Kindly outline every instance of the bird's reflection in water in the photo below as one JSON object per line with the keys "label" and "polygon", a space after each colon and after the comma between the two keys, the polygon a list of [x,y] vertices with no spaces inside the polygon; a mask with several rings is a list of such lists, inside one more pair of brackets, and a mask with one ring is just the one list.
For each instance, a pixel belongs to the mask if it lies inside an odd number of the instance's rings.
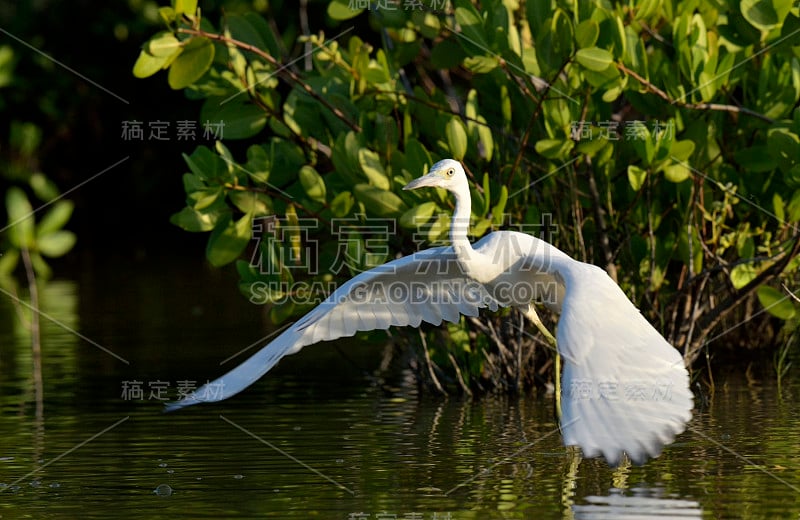
{"label": "bird's reflection in water", "polygon": [[606,496],[587,496],[582,499],[583,504],[572,506],[572,518],[579,519],[609,519],[656,518],[660,520],[672,518],[702,518],[702,509],[697,501],[662,496],[666,493],[662,488],[654,487],[638,487],[625,490],[611,488]]}

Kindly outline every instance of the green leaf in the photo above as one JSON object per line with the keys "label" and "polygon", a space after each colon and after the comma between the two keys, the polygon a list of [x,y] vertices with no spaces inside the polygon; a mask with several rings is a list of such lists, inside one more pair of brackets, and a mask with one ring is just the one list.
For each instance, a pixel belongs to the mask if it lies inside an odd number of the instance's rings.
{"label": "green leaf", "polygon": [[574,142],[570,139],[543,139],[538,141],[537,141],[534,148],[539,154],[549,159],[565,159],[574,146]]}
{"label": "green leaf", "polygon": [[205,146],[198,146],[191,155],[181,154],[191,171],[197,178],[200,182],[212,181],[227,177],[228,167],[226,163],[215,153]]}
{"label": "green leaf", "polygon": [[498,201],[496,205],[492,207],[492,222],[498,226],[502,225],[505,217],[505,209],[508,199],[508,191],[507,187],[504,183],[502,186],[501,184],[500,195]]}
{"label": "green leaf", "polygon": [[757,293],[758,298],[762,306],[771,314],[783,320],[788,320],[794,318],[797,313],[796,308],[792,301],[790,296],[782,293],[773,287],[764,285],[758,288]]}
{"label": "green leaf", "polygon": [[767,146],[757,145],[749,148],[739,149],[733,152],[734,160],[745,170],[752,173],[761,173],[774,170],[777,166],[775,159],[771,155]]}
{"label": "green leaf", "polygon": [[688,140],[674,141],[670,149],[670,154],[674,160],[687,161],[695,149],[695,145],[694,141],[687,139]]}
{"label": "green leaf", "polygon": [[731,282],[735,289],[740,289],[755,279],[758,274],[756,267],[751,263],[743,263],[735,266],[731,269],[730,278]]}
{"label": "green leaf", "polygon": [[[274,214],[274,210],[272,200],[267,194],[258,192],[250,191],[233,190],[227,193],[228,200],[237,208],[244,213],[258,216]],[[218,208],[209,208],[208,212],[214,212]]]}
{"label": "green leaf", "polygon": [[302,167],[299,172],[299,180],[305,192],[311,199],[324,204],[326,200],[326,186],[324,180],[313,167],[307,165]]}
{"label": "green leaf", "polygon": [[609,68],[613,61],[613,56],[609,51],[596,47],[579,49],[574,56],[581,65],[590,70],[600,72]]}
{"label": "green leaf", "polygon": [[467,135],[465,126],[459,117],[455,116],[450,119],[446,126],[446,135],[449,148],[453,158],[459,161],[463,159],[466,154],[467,148]]}
{"label": "green leaf", "polygon": [[629,128],[631,145],[638,156],[646,165],[651,165],[657,149],[654,142],[654,136],[642,121],[634,121]]}
{"label": "green leaf", "polygon": [[185,46],[183,51],[170,66],[168,76],[168,82],[171,88],[175,90],[179,90],[185,88],[199,80],[209,69],[214,59],[215,48],[211,41],[203,38],[194,38]]}
{"label": "green leaf", "polygon": [[42,173],[37,172],[37,173],[32,174],[28,182],[33,191],[35,196],[41,200],[47,202],[51,201],[59,196],[60,192],[55,183]]}
{"label": "green leaf", "polygon": [[478,74],[487,74],[499,66],[499,60],[494,56],[471,56],[465,58],[463,61],[463,66],[469,71]]}
{"label": "green leaf", "polygon": [[184,13],[190,15],[195,15],[197,8],[197,0],[173,0],[173,7],[177,16]]}
{"label": "green leaf", "polygon": [[36,231],[39,237],[58,231],[67,223],[71,216],[75,205],[71,201],[62,199],[55,203],[47,212],[38,224]]}
{"label": "green leaf", "polygon": [[176,18],[176,14],[174,8],[171,6],[163,6],[158,9],[158,12],[161,19],[168,26],[173,24]]}
{"label": "green leaf", "polygon": [[773,195],[773,209],[776,216],[779,222],[785,222],[785,203],[783,199],[778,192]]}
{"label": "green leaf", "polygon": [[457,42],[452,39],[445,39],[434,45],[432,50],[430,59],[433,66],[439,69],[450,69],[459,65],[467,57],[462,47]]}
{"label": "green leaf", "polygon": [[208,208],[218,201],[224,194],[224,188],[221,186],[215,186],[213,187],[199,189],[187,194],[187,204],[194,209],[199,211]]}
{"label": "green leaf", "polygon": [[138,78],[146,78],[160,71],[169,61],[171,57],[154,57],[142,49],[133,67],[133,75]]}
{"label": "green leaf", "polygon": [[15,249],[6,249],[0,257],[0,276],[4,275],[8,275],[12,273],[18,264],[20,254],[19,250]]}
{"label": "green leaf", "polygon": [[461,34],[464,36],[459,41],[468,51],[477,54],[483,54],[488,49],[488,45],[483,26],[483,20],[480,14],[474,6],[469,1],[457,1],[457,6],[455,10],[455,18],[457,23],[461,28]]}
{"label": "green leaf", "polygon": [[399,221],[399,225],[404,228],[411,229],[416,229],[422,225],[429,221],[438,208],[437,202],[429,201],[415,206],[404,212]]}
{"label": "green leaf", "polygon": [[38,250],[42,255],[53,258],[62,256],[71,250],[76,241],[76,235],[70,231],[61,230],[38,237],[36,245]]}
{"label": "green leaf", "polygon": [[755,243],[751,236],[749,236],[743,232],[738,235],[736,246],[737,252],[740,258],[752,258],[755,253]]}
{"label": "green leaf", "polygon": [[268,117],[260,107],[247,101],[246,96],[239,96],[227,102],[223,99],[217,98],[208,98],[202,107],[200,116],[202,124],[221,125],[221,132],[220,139],[244,139],[255,136],[263,129],[267,122]]}
{"label": "green leaf", "polygon": [[8,218],[8,236],[12,245],[21,249],[31,249],[34,244],[34,224],[33,209],[24,191],[17,187],[13,186],[6,191],[6,203]]}
{"label": "green leaf", "polygon": [[265,184],[269,178],[271,165],[269,156],[266,149],[261,145],[252,145],[247,150],[247,162],[245,165],[245,169],[248,175],[258,183]]}
{"label": "green leaf", "polygon": [[367,184],[356,184],[354,187],[354,194],[357,200],[363,204],[368,212],[372,215],[382,217],[399,217],[407,208],[401,199],[394,193],[371,186]]}
{"label": "green leaf", "polygon": [[354,199],[352,193],[348,191],[344,191],[335,196],[330,205],[331,212],[334,217],[344,217],[349,213],[354,203]]}
{"label": "green leaf", "polygon": [[30,255],[31,263],[35,272],[39,277],[44,278],[50,278],[52,275],[52,271],[41,255],[36,251],[32,251]]}
{"label": "green leaf", "polygon": [[542,31],[538,32],[536,37],[535,54],[541,71],[545,73],[554,72],[563,67],[573,54],[574,46],[573,26],[569,16],[563,9],[556,8],[549,19],[549,23],[544,23]]}
{"label": "green leaf", "polygon": [[390,190],[390,182],[381,163],[380,158],[378,154],[366,148],[361,148],[358,152],[358,160],[362,170],[368,179],[369,184],[381,189],[386,190]]}
{"label": "green leaf", "polygon": [[480,157],[486,161],[491,161],[494,149],[494,145],[492,128],[487,124],[485,118],[482,116],[478,116],[478,120],[480,124],[476,124],[477,130],[477,145]]}
{"label": "green leaf", "polygon": [[631,186],[635,191],[639,190],[643,184],[646,178],[647,174],[647,170],[634,165],[629,165],[627,168],[628,179]]}
{"label": "green leaf", "polygon": [[768,132],[767,145],[770,155],[775,161],[778,168],[784,172],[789,172],[800,160],[800,136],[782,128]]}
{"label": "green leaf", "polygon": [[226,24],[232,38],[249,44],[259,49],[267,49],[267,44],[259,32],[245,16],[236,14],[226,16],[225,20]]}
{"label": "green leaf", "polygon": [[217,267],[227,264],[235,260],[243,252],[251,237],[251,215],[243,215],[239,220],[234,222],[230,214],[226,214],[220,218],[210,235],[207,245],[206,252],[206,256],[210,263]]}
{"label": "green leaf", "polygon": [[206,212],[198,211],[190,207],[185,207],[181,210],[170,217],[170,222],[175,225],[189,232],[205,232],[210,231],[214,228],[218,218],[217,213]]}
{"label": "green leaf", "polygon": [[359,15],[365,10],[362,8],[355,9],[350,6],[355,5],[349,0],[334,0],[328,4],[327,13],[330,18],[337,21],[344,21]]}
{"label": "green leaf", "polygon": [[[741,13],[748,22],[755,27],[763,31],[768,31],[782,22],[788,12],[788,8],[791,8],[791,3],[787,2],[777,2],[773,0],[741,0],[740,5]],[[786,5],[787,9],[780,8],[780,12],[775,8],[784,4]]]}
{"label": "green leaf", "polygon": [[290,298],[278,305],[273,305],[270,311],[270,319],[273,324],[279,324],[293,316],[295,312],[295,302]]}
{"label": "green leaf", "polygon": [[153,36],[144,46],[145,51],[150,55],[157,58],[168,58],[177,52],[182,51],[182,42],[175,37],[173,33],[165,31],[162,31]]}
{"label": "green leaf", "polygon": [[675,163],[665,167],[664,172],[665,179],[669,181],[674,183],[678,183],[682,182],[691,177],[691,173],[690,169],[683,164],[679,163]]}
{"label": "green leaf", "polygon": [[575,37],[579,48],[583,49],[593,47],[597,41],[599,33],[599,26],[597,22],[593,20],[584,20],[575,28]]}

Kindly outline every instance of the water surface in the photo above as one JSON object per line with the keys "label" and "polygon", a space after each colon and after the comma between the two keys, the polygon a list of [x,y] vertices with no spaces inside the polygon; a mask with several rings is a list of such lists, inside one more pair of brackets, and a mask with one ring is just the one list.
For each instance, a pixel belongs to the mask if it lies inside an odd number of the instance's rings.
{"label": "water surface", "polygon": [[787,385],[779,395],[768,372],[754,381],[717,373],[715,393],[707,400],[707,387],[688,429],[661,457],[641,467],[608,468],[602,460],[584,460],[561,444],[549,396],[491,397],[476,401],[420,395],[405,379],[398,360],[380,377],[374,377],[385,353],[385,335],[376,334],[372,345],[361,341],[313,346],[281,362],[275,371],[232,401],[162,414],[163,399],[183,386],[215,378],[243,357],[219,364],[272,331],[262,309],[249,304],[236,292],[234,279],[191,262],[116,260],[47,284],[42,290],[44,404],[42,416],[37,418],[31,376],[31,359],[25,311],[0,294],[0,518],[289,518],[359,519],[610,518],[800,518],[800,413],[798,385]]}

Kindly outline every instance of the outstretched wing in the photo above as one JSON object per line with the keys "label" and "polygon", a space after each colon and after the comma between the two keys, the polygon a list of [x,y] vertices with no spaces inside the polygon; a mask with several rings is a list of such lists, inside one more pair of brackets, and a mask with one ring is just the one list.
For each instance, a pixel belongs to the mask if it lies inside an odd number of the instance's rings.
{"label": "outstretched wing", "polygon": [[558,325],[557,338],[558,348],[564,359],[562,414],[561,422],[565,445],[579,445],[586,457],[604,456],[610,465],[618,465],[624,451],[636,464],[659,455],[664,446],[685,429],[693,407],[693,397],[689,387],[689,377],[681,355],[652,326],[604,271],[595,266],[575,262],[562,270],[566,285],[566,295]]}
{"label": "outstretched wing", "polygon": [[357,332],[388,328],[392,326],[418,326],[422,321],[436,325],[444,321],[457,322],[460,315],[477,316],[480,308],[497,309],[498,305],[482,285],[464,275],[451,246],[425,250],[393,261],[358,275],[341,286],[323,302],[255,354],[225,375],[201,387],[182,400],[168,404],[165,410],[170,411],[198,403],[224,400],[245,389],[269,371],[283,356],[297,352],[306,345],[353,335]]}

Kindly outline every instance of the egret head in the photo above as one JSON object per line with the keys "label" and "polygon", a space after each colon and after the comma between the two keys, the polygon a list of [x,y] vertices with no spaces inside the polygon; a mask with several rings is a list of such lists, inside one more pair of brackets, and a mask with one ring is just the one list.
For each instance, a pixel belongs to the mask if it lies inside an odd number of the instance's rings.
{"label": "egret head", "polygon": [[443,188],[451,192],[455,192],[468,186],[467,178],[464,170],[461,164],[457,161],[450,159],[446,159],[438,162],[432,166],[427,174],[408,183],[403,189],[406,190],[411,190],[423,187],[436,187]]}

